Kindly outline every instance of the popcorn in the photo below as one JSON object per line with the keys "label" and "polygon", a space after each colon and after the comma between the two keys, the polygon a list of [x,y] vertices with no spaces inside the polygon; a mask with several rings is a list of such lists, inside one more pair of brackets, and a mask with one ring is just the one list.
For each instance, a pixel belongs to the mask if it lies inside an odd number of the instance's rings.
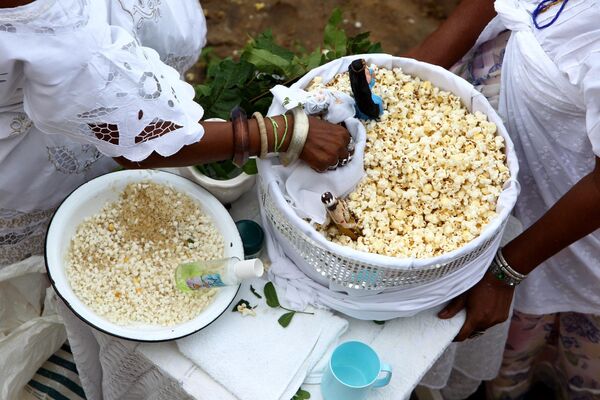
{"label": "popcorn", "polygon": [[[385,111],[378,121],[363,121],[367,132],[367,140],[364,157],[366,176],[348,197],[348,206],[363,234],[355,241],[340,234],[334,226],[324,226],[319,229],[328,239],[356,250],[398,257],[426,258],[440,255],[458,248],[473,240],[496,215],[496,202],[504,184],[509,178],[509,171],[505,163],[505,140],[496,133],[496,127],[482,112],[471,113],[463,106],[459,97],[435,87],[429,82],[406,75],[399,67],[392,70],[372,66],[377,80],[373,92],[383,98]],[[347,73],[339,73],[326,85],[319,76],[313,80],[306,90],[313,92],[329,89],[352,94]]]}

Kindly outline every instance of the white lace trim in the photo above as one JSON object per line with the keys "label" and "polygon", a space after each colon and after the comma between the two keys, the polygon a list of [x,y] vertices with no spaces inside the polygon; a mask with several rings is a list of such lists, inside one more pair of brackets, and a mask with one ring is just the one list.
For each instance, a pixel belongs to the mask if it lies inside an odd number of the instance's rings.
{"label": "white lace trim", "polygon": [[77,29],[86,24],[89,19],[89,14],[87,8],[88,0],[75,0],[79,7],[79,12],[66,15],[61,3],[56,8],[56,12],[52,11],[58,0],[37,0],[32,3],[19,7],[8,9],[0,9],[0,32],[15,33],[28,33],[52,35],[61,31],[68,30]]}
{"label": "white lace trim", "polygon": [[46,210],[38,210],[26,213],[15,210],[0,208],[0,266],[9,265],[22,260],[32,255],[36,255],[43,254],[44,248],[45,234],[50,220],[54,212],[54,209]]}

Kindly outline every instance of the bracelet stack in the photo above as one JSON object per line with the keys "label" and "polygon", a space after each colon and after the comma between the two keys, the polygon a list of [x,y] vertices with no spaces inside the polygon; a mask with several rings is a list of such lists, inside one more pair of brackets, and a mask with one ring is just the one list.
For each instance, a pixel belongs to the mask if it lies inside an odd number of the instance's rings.
{"label": "bracelet stack", "polygon": [[501,249],[499,249],[494,258],[490,267],[489,271],[498,279],[502,281],[508,285],[514,287],[521,283],[527,276],[516,271],[508,264],[503,255]]}
{"label": "bracelet stack", "polygon": [[[293,108],[294,122],[294,128],[291,140],[286,152],[281,154],[280,158],[285,167],[297,160],[302,151],[308,135],[309,125],[308,117],[301,107]],[[289,129],[288,116],[283,114],[285,126],[283,134],[279,139],[279,125],[275,119],[267,116],[273,127],[273,154],[279,154],[280,150],[285,142]],[[263,159],[268,156],[268,135],[264,116],[259,112],[255,112],[252,116],[257,122],[259,130],[261,147],[259,158]],[[236,126],[234,123],[234,138]]]}
{"label": "bracelet stack", "polygon": [[284,166],[288,166],[289,165],[298,159],[304,147],[308,135],[309,125],[308,117],[302,108],[303,107],[297,107],[292,110],[294,118],[294,129],[291,141],[286,152],[281,154],[280,159]]}

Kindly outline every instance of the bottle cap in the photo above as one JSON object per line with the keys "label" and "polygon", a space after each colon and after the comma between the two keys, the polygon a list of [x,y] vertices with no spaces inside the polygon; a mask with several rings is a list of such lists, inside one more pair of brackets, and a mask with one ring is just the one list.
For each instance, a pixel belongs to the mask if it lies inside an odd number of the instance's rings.
{"label": "bottle cap", "polygon": [[264,269],[263,262],[259,259],[251,259],[237,262],[234,267],[234,271],[236,278],[240,281],[257,278],[263,275]]}
{"label": "bottle cap", "polygon": [[249,220],[241,220],[235,223],[238,230],[243,244],[244,252],[245,256],[251,256],[255,255],[259,253],[263,246],[264,240],[264,234],[263,230],[260,225],[253,221]]}

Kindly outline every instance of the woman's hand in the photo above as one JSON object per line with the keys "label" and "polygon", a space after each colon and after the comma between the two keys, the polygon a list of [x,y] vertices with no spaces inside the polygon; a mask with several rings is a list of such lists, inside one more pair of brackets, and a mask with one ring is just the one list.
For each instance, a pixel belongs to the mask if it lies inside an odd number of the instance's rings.
{"label": "woman's hand", "polygon": [[449,319],[453,317],[461,310],[465,308],[467,313],[465,322],[456,337],[455,341],[463,341],[469,337],[473,337],[485,330],[508,319],[510,308],[512,301],[514,292],[514,288],[499,280],[488,272],[479,283],[469,290],[451,301],[438,315],[442,319]]}
{"label": "woman's hand", "polygon": [[313,117],[309,117],[309,132],[303,149],[299,157],[316,171],[322,172],[328,169],[342,164],[342,160],[347,159],[350,155],[349,145],[351,136],[345,127],[329,123],[318,118]]}

